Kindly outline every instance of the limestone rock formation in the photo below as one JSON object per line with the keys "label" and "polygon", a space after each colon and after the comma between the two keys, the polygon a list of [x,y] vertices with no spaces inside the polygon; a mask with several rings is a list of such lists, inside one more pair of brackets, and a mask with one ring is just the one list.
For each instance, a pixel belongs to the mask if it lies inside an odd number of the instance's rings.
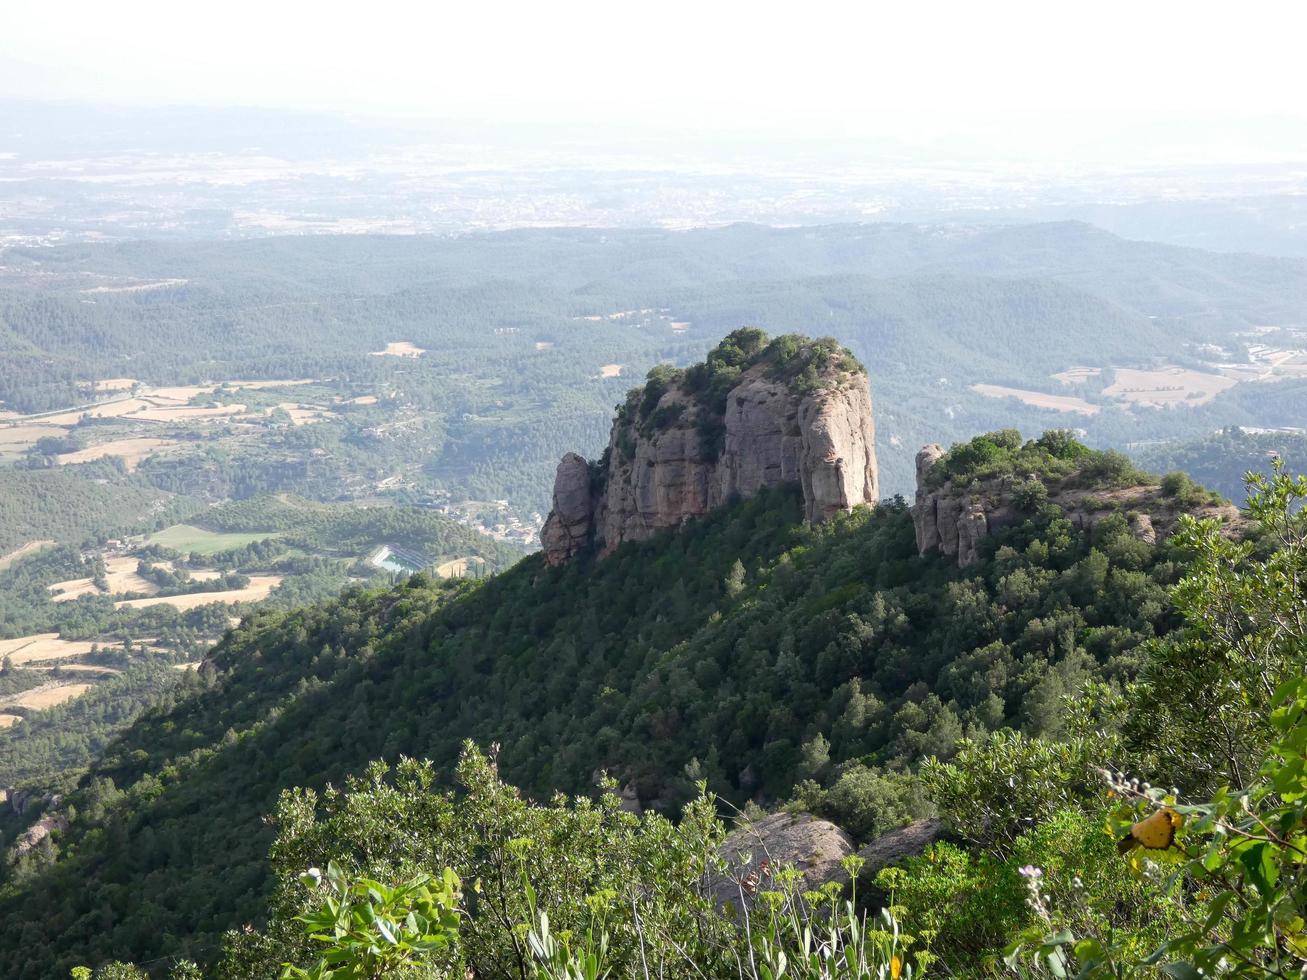
{"label": "limestone rock formation", "polygon": [[940,476],[935,467],[946,454],[939,445],[924,446],[916,458],[917,485],[912,514],[917,546],[920,554],[936,553],[955,558],[961,568],[979,559],[981,542],[1003,528],[1023,520],[1027,516],[1018,503],[1018,484],[1043,483],[1048,502],[1058,505],[1075,527],[1087,531],[1114,514],[1124,516],[1133,535],[1150,545],[1172,534],[1181,514],[1219,518],[1233,529],[1242,521],[1236,508],[1220,503],[1184,504],[1165,496],[1158,484],[1142,483],[1132,486],[1099,488],[1083,485],[1077,473],[1063,479],[1007,475],[961,483]]}
{"label": "limestone rock formation", "polygon": [[557,467],[550,515],[541,532],[542,547],[551,564],[558,564],[589,545],[592,534],[593,502],[591,498],[590,466],[584,458],[573,452],[564,456]]}
{"label": "limestone rock formation", "polygon": [[61,813],[51,813],[43,816],[19,836],[15,841],[10,852],[10,860],[15,861],[25,856],[37,847],[53,832],[61,832],[67,829],[69,820]]}
{"label": "limestone rock formation", "polygon": [[837,825],[809,814],[780,812],[768,816],[730,834],[718,853],[725,863],[724,873],[713,876],[708,883],[709,896],[717,908],[727,907],[738,910],[741,900],[749,906],[758,892],[776,888],[775,875],[782,867],[791,866],[803,874],[802,890],[815,890],[832,881],[848,886],[850,877],[840,862],[854,852],[866,862],[859,873],[859,883],[870,883],[879,870],[920,854],[945,833],[945,824],[937,818],[921,819],[877,837],[855,852],[850,836]]}
{"label": "limestone rock formation", "polygon": [[[733,369],[719,392],[697,390],[685,374],[632,391],[614,422],[607,451],[594,468],[579,456],[570,453],[558,467],[551,512],[540,537],[546,561],[557,566],[593,543],[602,558],[626,541],[644,540],[662,528],[675,527],[736,497],[747,498],[772,485],[792,482],[802,486],[806,520],[818,522],[879,498],[871,399],[865,372],[833,342],[812,342],[799,338],[779,338],[792,343],[782,356],[775,344],[757,349]],[[807,372],[796,382],[794,363]]]}
{"label": "limestone rock formation", "polygon": [[918,855],[944,834],[944,823],[935,817],[916,821],[874,839],[856,853],[867,862],[860,871],[859,879],[871,878],[882,869],[910,857]]}
{"label": "limestone rock formation", "polygon": [[797,814],[782,812],[764,817],[731,834],[723,844],[720,854],[726,866],[724,875],[715,876],[709,884],[709,894],[715,907],[738,907],[742,900],[749,904],[758,892],[776,889],[775,874],[786,866],[793,867],[803,875],[802,890],[815,889],[830,881],[848,879],[840,861],[854,853],[853,841],[842,829],[830,822],[806,813]]}

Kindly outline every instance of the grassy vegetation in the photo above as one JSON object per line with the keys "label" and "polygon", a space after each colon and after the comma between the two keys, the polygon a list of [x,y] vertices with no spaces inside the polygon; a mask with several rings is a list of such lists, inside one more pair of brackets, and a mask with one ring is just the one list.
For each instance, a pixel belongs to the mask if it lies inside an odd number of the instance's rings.
{"label": "grassy vegetation", "polygon": [[278,537],[277,532],[215,532],[187,524],[177,524],[155,533],[148,538],[147,543],[182,553],[209,555],[244,547],[254,542]]}

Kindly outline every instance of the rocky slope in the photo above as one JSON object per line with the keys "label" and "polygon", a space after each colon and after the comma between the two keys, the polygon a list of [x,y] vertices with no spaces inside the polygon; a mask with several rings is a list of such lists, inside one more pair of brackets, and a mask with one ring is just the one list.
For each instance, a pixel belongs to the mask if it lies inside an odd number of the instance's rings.
{"label": "rocky slope", "polygon": [[647,386],[632,391],[613,424],[608,450],[594,464],[573,453],[564,457],[557,470],[552,509],[540,536],[546,560],[553,566],[594,545],[602,558],[625,541],[646,539],[659,529],[677,526],[736,497],[749,498],[766,486],[790,482],[802,485],[806,520],[818,522],[860,504],[878,501],[878,475],[871,401],[865,370],[834,342],[784,336],[767,345],[761,331],[736,331],[703,364],[684,372],[654,371]]}
{"label": "rocky slope", "polygon": [[1234,527],[1241,520],[1236,507],[1209,499],[1180,501],[1154,482],[1133,482],[1129,485],[1085,486],[1082,473],[1063,478],[1037,474],[1005,475],[976,480],[941,479],[940,467],[947,453],[940,445],[932,444],[921,449],[916,458],[917,486],[912,513],[918,550],[922,554],[937,553],[956,558],[959,567],[966,567],[978,560],[980,544],[989,535],[1024,518],[1032,505],[1021,498],[1036,481],[1045,489],[1036,497],[1057,505],[1076,528],[1089,531],[1108,516],[1124,515],[1134,535],[1150,545],[1171,535],[1182,513],[1201,518],[1216,517]]}

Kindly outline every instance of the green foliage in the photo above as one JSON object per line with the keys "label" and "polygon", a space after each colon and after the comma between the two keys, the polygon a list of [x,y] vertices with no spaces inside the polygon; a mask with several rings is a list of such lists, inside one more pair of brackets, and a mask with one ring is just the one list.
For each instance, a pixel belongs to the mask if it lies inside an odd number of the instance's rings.
{"label": "green foliage", "polygon": [[[1116,780],[1113,791],[1126,801],[1110,821],[1111,832],[1127,840],[1133,823],[1156,817],[1164,806],[1171,808],[1185,820],[1173,843],[1164,850],[1135,850],[1131,862],[1146,889],[1165,902],[1171,920],[1160,936],[1143,935],[1138,929],[1107,928],[1102,921],[1063,924],[1060,903],[1041,892],[1042,877],[1032,870],[1032,904],[1037,920],[1019,933],[1008,949],[1007,961],[1028,971],[1062,976],[1074,968],[1087,979],[1145,975],[1155,966],[1166,976],[1294,977],[1307,968],[1307,891],[1304,887],[1304,856],[1307,852],[1307,679],[1298,676],[1277,690],[1269,722],[1275,736],[1266,757],[1246,789],[1219,788],[1206,802],[1182,804],[1172,791]],[[1072,897],[1091,916],[1106,906],[1105,896]]]}
{"label": "green foliage", "polygon": [[[1120,551],[1106,538],[1082,534],[1056,512],[1041,512],[994,535],[994,556],[964,570],[917,554],[910,516],[899,503],[804,527],[797,494],[782,488],[716,512],[676,533],[624,547],[600,563],[550,569],[532,558],[487,581],[436,586],[419,580],[382,593],[352,589],[336,601],[289,612],[256,611],[213,652],[211,686],[166,710],[147,714],[107,751],[74,798],[80,816],[67,833],[66,857],[31,884],[0,893],[0,970],[22,970],[4,960],[10,930],[49,934],[42,946],[85,956],[116,943],[143,959],[196,953],[220,929],[256,918],[271,884],[262,859],[271,837],[260,821],[285,786],[323,786],[379,757],[424,756],[448,766],[466,737],[501,745],[501,771],[538,799],[553,791],[590,792],[596,770],[609,770],[641,796],[674,814],[702,778],[738,806],[759,792],[779,800],[800,792],[868,835],[924,812],[918,793],[887,771],[908,769],[926,754],[948,759],[961,739],[1005,726],[1055,731],[1064,719],[1057,692],[1074,693],[1095,677],[1131,679],[1140,642],[1171,629],[1164,590],[1176,573],[1163,548]],[[829,765],[814,773],[799,748],[820,734],[828,741]],[[117,894],[118,922],[100,927],[96,909]],[[109,805],[95,788],[111,782],[117,795]],[[201,907],[212,925],[191,933]],[[309,855],[298,868],[326,864],[322,855]],[[730,577],[737,560],[747,570],[742,582]],[[1041,715],[1027,718],[1038,691]],[[477,878],[451,862],[465,882]]]}
{"label": "green foliage", "polygon": [[1013,429],[1004,429],[973,438],[968,442],[954,445],[935,466],[927,478],[935,486],[950,480],[962,485],[1003,476],[1018,476],[1028,478],[1018,487],[1026,489],[1018,505],[1027,510],[1034,510],[1042,501],[1035,499],[1034,483],[1059,480],[1075,476],[1078,482],[1095,488],[1120,486],[1143,481],[1147,478],[1120,453],[1094,451],[1080,443],[1066,430],[1048,430],[1035,440],[1023,442],[1019,432]]}
{"label": "green foliage", "polygon": [[[80,467],[76,473],[64,468],[44,470],[16,470],[0,466],[0,556],[32,541],[50,540],[76,544],[133,531],[147,531],[193,511],[196,505],[188,501],[179,501],[139,479],[127,477],[111,470]],[[144,514],[153,515],[143,522]]]}
{"label": "green foliage", "polygon": [[1307,628],[1302,609],[1302,582],[1307,580],[1307,515],[1300,506],[1307,497],[1307,477],[1290,478],[1278,465],[1270,478],[1254,476],[1248,486],[1248,515],[1260,530],[1256,539],[1231,540],[1215,522],[1183,518],[1174,542],[1191,555],[1185,576],[1172,592],[1172,600],[1185,617],[1184,631],[1151,649],[1149,662],[1133,695],[1135,705],[1128,731],[1143,755],[1140,765],[1157,779],[1198,794],[1226,783],[1245,785],[1271,740],[1271,695],[1282,682],[1300,675],[1307,660]]}
{"label": "green foliage", "polygon": [[[307,942],[299,923],[341,914],[340,905],[320,907],[323,889],[306,890],[298,881],[307,862],[330,860],[341,869],[354,905],[378,902],[360,879],[412,881],[425,868],[448,868],[446,883],[455,875],[473,884],[460,908],[457,949],[447,902],[439,902],[448,958],[438,955],[435,963],[471,969],[478,976],[576,975],[539,971],[559,968],[592,948],[611,976],[637,976],[642,962],[666,969],[692,947],[708,958],[712,949],[728,947],[732,928],[698,891],[724,833],[711,800],[701,799],[688,808],[678,825],[653,814],[640,819],[622,811],[615,794],[535,805],[499,780],[491,759],[469,746],[457,767],[459,793],[434,791],[432,766],[405,760],[392,772],[376,764],[365,777],[350,780],[342,793],[286,792],[277,811],[281,832],[272,856],[281,881],[273,902],[271,923],[263,932],[230,932],[220,976],[231,979],[267,977],[273,964],[312,961],[316,943]],[[376,926],[367,927],[357,944],[370,948]]]}
{"label": "green foliage", "polygon": [[1208,488],[1228,499],[1241,502],[1245,499],[1245,478],[1249,471],[1267,477],[1272,475],[1274,462],[1279,459],[1290,471],[1303,472],[1307,467],[1307,434],[1292,431],[1252,432],[1236,426],[1226,426],[1220,430],[1191,441],[1147,446],[1132,451],[1132,455],[1143,465],[1156,472],[1168,472],[1168,478],[1177,479],[1171,474],[1181,471],[1192,479],[1194,488],[1183,496],[1188,499],[1197,499],[1202,488]]}
{"label": "green foliage", "polygon": [[321,905],[299,917],[311,942],[326,947],[319,960],[307,970],[287,963],[281,974],[282,980],[367,980],[418,975],[418,970],[457,943],[459,922],[457,906],[461,893],[461,882],[447,867],[439,880],[422,873],[393,887],[369,878],[348,879],[333,861],[324,873],[313,867],[300,877],[300,884],[314,892],[322,890]]}

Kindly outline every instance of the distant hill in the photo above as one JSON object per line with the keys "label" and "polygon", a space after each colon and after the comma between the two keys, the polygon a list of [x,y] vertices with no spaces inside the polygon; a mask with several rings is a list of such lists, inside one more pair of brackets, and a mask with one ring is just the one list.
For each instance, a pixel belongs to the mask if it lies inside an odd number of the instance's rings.
{"label": "distant hill", "polygon": [[1133,449],[1130,454],[1144,466],[1156,472],[1184,471],[1200,483],[1239,503],[1244,501],[1246,488],[1244,478],[1249,472],[1265,475],[1271,472],[1274,460],[1280,459],[1289,472],[1300,473],[1307,467],[1307,432],[1278,431],[1252,432],[1231,426],[1202,439],[1179,443],[1144,446]]}
{"label": "distant hill", "polygon": [[[1241,350],[1237,332],[1267,325],[1298,327],[1307,304],[1307,261],[1217,253],[1121,239],[1079,222],[993,228],[878,224],[773,229],[748,224],[700,231],[550,229],[440,237],[333,236],[7,249],[0,258],[0,408],[20,412],[80,405],[89,381],[130,373],[152,384],[174,385],[245,378],[331,379],[336,388],[395,390],[401,405],[429,420],[420,439],[428,482],[478,500],[509,499],[520,513],[546,512],[553,464],[565,450],[599,453],[613,404],[656,363],[696,361],[726,333],[741,326],[841,337],[867,366],[883,409],[881,463],[888,492],[910,492],[915,446],[1011,424],[1033,429],[1069,423],[1095,445],[1192,437],[1227,425],[1272,426],[1277,384],[1243,385],[1184,411],[1138,411],[1111,401],[1092,416],[985,397],[970,388],[978,383],[1062,394],[1051,374],[1076,365],[1197,365],[1199,343]],[[352,428],[336,420],[317,431],[337,434],[354,472],[378,461],[362,421]],[[419,358],[369,356],[404,341],[426,351]]]}

